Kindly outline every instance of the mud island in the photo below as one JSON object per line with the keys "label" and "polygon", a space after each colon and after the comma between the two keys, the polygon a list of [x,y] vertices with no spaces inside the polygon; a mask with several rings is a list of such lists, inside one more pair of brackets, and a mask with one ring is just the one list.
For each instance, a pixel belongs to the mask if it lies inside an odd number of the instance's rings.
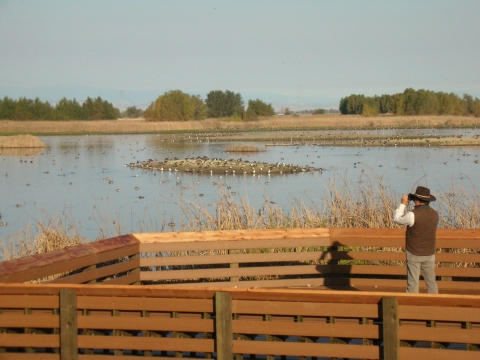
{"label": "mud island", "polygon": [[135,168],[139,168],[153,171],[172,172],[179,172],[203,174],[222,174],[239,175],[243,174],[248,175],[262,175],[289,174],[309,172],[322,171],[322,168],[316,168],[306,165],[287,164],[282,162],[271,164],[266,162],[262,162],[245,160],[241,158],[237,159],[210,159],[205,156],[203,157],[189,158],[179,159],[175,158],[171,159],[167,158],[163,161],[150,159],[143,162],[138,161],[134,163],[125,164],[126,167]]}

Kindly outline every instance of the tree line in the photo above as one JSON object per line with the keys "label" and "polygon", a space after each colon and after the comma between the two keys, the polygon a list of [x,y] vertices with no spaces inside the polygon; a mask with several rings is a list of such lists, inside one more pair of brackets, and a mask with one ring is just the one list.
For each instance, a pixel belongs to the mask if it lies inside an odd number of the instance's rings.
{"label": "tree line", "polygon": [[272,106],[258,99],[254,100],[249,100],[247,109],[245,109],[245,105],[241,95],[228,90],[224,91],[218,90],[208,92],[205,102],[199,95],[190,95],[178,90],[172,90],[158,97],[145,111],[144,117],[148,121],[177,121],[200,120],[207,118],[229,118],[236,120],[250,121],[255,120],[260,116],[274,116],[274,110]]}
{"label": "tree line", "polygon": [[450,115],[471,116],[480,117],[480,99],[464,94],[462,98],[453,93],[435,92],[421,89],[415,90],[411,88],[407,88],[404,92],[392,95],[385,95],[369,97],[362,95],[353,94],[340,100],[339,110],[343,114],[357,114],[365,116],[375,116],[379,114],[391,113],[395,115]]}
{"label": "tree line", "polygon": [[34,100],[29,99],[22,97],[17,100],[5,97],[0,100],[0,119],[5,120],[110,120],[117,119],[120,115],[120,111],[110,103],[101,99],[101,96],[94,99],[89,97],[81,104],[74,99],[70,100],[63,98],[55,105],[45,102],[40,101],[38,97]]}

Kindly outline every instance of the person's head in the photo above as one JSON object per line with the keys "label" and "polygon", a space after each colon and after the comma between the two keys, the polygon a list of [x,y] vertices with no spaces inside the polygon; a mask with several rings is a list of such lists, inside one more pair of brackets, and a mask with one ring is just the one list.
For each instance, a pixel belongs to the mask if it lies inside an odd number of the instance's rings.
{"label": "person's head", "polygon": [[416,206],[421,205],[428,205],[431,201],[435,201],[436,199],[434,196],[430,194],[430,189],[422,186],[418,186],[414,194],[410,193],[408,196],[409,200],[410,200],[414,201]]}

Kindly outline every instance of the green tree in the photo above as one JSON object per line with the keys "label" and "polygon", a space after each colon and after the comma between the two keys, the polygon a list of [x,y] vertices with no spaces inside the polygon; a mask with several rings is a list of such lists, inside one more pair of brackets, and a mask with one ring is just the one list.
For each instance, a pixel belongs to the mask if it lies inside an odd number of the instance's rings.
{"label": "green tree", "polygon": [[206,111],[202,99],[198,96],[193,96],[186,94],[179,90],[174,90],[165,93],[157,98],[155,102],[150,105],[145,112],[145,119],[149,121],[176,121],[199,120],[204,119],[206,115]]}
{"label": "green tree", "polygon": [[264,116],[269,117],[274,115],[274,110],[271,104],[267,104],[264,102],[258,99],[254,100],[249,100],[248,105],[248,109],[252,110],[257,116]]}
{"label": "green tree", "polygon": [[224,92],[220,90],[213,90],[215,91],[210,91],[207,95],[205,103],[208,109],[207,114],[208,117],[217,118],[235,116],[242,117],[244,110],[244,103],[241,95],[228,90]]}

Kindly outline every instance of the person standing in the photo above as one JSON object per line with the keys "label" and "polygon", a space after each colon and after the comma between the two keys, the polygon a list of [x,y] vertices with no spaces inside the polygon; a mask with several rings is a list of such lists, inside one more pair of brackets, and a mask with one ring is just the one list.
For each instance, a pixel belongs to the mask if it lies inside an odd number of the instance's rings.
{"label": "person standing", "polygon": [[[407,283],[407,293],[419,293],[419,277],[421,272],[425,280],[428,294],[438,294],[438,288],[436,283],[435,266],[436,231],[439,220],[438,212],[430,207],[430,202],[437,200],[434,196],[430,194],[430,189],[422,186],[418,186],[414,194],[403,195],[401,199],[401,203],[394,213],[394,222],[399,225],[407,225],[406,236]],[[409,201],[414,201],[415,206],[413,210],[405,213],[405,209]]]}

